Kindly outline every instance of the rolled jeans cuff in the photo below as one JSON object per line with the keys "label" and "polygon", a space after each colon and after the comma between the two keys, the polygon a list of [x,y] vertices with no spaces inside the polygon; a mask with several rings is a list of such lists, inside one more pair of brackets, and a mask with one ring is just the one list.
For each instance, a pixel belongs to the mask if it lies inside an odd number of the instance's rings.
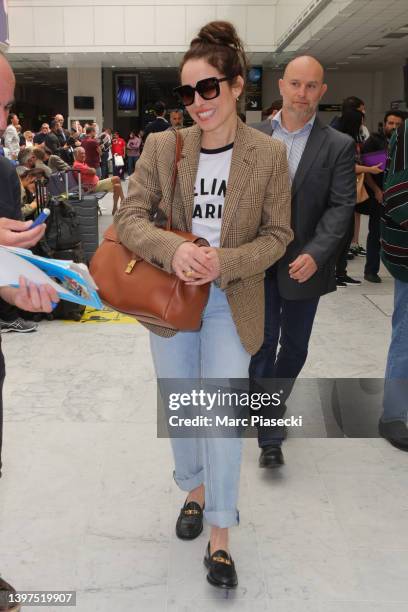
{"label": "rolled jeans cuff", "polygon": [[208,511],[204,510],[204,517],[208,524],[215,527],[223,528],[227,528],[239,525],[239,510],[223,511]]}
{"label": "rolled jeans cuff", "polygon": [[195,475],[188,478],[178,478],[174,470],[173,475],[174,480],[178,486],[181,490],[189,492],[198,487],[204,483],[204,471],[203,469]]}

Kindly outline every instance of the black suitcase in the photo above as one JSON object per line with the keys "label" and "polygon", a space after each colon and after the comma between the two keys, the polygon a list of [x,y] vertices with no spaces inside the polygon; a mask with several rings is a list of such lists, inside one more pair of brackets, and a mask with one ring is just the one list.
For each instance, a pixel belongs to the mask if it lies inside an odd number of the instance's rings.
{"label": "black suitcase", "polygon": [[[44,188],[44,181],[40,180],[36,182],[36,196],[39,212],[47,206],[51,211],[47,223],[47,229],[44,237],[35,248],[34,252],[45,257],[64,260],[72,260],[77,263],[86,263],[86,259],[81,241],[80,224],[77,212],[70,202],[64,199],[59,200],[49,195]],[[47,319],[67,319],[79,321],[86,307],[62,299],[51,314],[47,315]]]}
{"label": "black suitcase", "polygon": [[98,197],[91,193],[86,195],[82,188],[81,176],[79,172],[75,172],[71,170],[66,170],[68,171],[53,173],[49,179],[48,188],[49,192],[56,198],[60,198],[72,205],[76,213],[79,224],[79,238],[81,242],[85,256],[85,261],[88,265],[91,259],[99,245],[98,206]]}
{"label": "black suitcase", "polygon": [[90,194],[89,195],[85,195],[80,199],[72,199],[68,200],[76,212],[79,223],[79,229],[80,239],[85,257],[85,261],[88,265],[91,259],[99,245],[98,205],[98,199],[94,195]]}

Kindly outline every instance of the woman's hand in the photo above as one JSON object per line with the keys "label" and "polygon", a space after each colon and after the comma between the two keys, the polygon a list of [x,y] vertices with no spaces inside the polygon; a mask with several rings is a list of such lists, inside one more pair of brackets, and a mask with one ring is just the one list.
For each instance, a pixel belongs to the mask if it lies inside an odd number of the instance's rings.
{"label": "woman's hand", "polygon": [[197,284],[194,282],[210,275],[214,270],[214,266],[211,255],[206,253],[207,247],[199,247],[195,244],[191,242],[183,242],[177,249],[173,257],[172,264],[172,269],[179,279],[190,284]]}
{"label": "woman's hand", "polygon": [[2,288],[1,292],[4,299],[8,302],[23,310],[31,312],[40,312],[51,313],[59,299],[58,295],[54,288],[47,284],[41,285],[37,285],[27,281],[24,277],[20,277],[19,282],[20,286],[18,288],[6,287]]}
{"label": "woman's hand", "polygon": [[200,250],[204,251],[208,259],[207,260],[211,267],[211,270],[206,274],[200,277],[197,273],[195,280],[190,280],[185,284],[192,285],[202,285],[211,282],[219,277],[221,272],[220,267],[220,263],[218,253],[216,248],[210,247],[200,247]]}
{"label": "woman's hand", "polygon": [[381,167],[381,163],[374,166],[369,166],[367,170],[367,171],[369,174],[373,174],[375,175],[383,173],[384,171]]}

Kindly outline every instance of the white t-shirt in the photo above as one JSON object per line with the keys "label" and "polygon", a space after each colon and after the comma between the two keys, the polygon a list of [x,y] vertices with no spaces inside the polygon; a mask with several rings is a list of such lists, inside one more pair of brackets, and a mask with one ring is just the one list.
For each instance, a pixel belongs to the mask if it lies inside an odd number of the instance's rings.
{"label": "white t-shirt", "polygon": [[224,204],[230,170],[233,147],[233,143],[219,149],[201,149],[194,191],[194,202],[192,224],[192,233],[206,239],[212,247],[219,247]]}

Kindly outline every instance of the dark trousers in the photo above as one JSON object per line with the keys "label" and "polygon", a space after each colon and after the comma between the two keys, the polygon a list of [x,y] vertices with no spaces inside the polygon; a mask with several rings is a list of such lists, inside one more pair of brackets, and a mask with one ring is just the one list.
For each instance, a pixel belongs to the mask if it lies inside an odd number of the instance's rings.
{"label": "dark trousers", "polygon": [[366,258],[366,263],[364,271],[365,274],[378,274],[380,267],[380,237],[381,215],[381,205],[375,200],[370,208],[370,209],[366,250],[367,253]]}
{"label": "dark trousers", "polygon": [[127,169],[129,177],[133,173],[135,169],[136,163],[139,158],[138,156],[128,156],[127,159]]}
{"label": "dark trousers", "polygon": [[108,153],[104,153],[101,157],[101,179],[104,179],[109,178],[109,174],[108,157]]}
{"label": "dark trousers", "polygon": [[2,461],[1,458],[2,448],[3,426],[3,402],[2,395],[3,385],[5,377],[5,366],[4,357],[1,348],[1,338],[0,341],[0,476],[1,474]]}
{"label": "dark trousers", "polygon": [[336,277],[343,277],[347,275],[347,256],[352,242],[354,231],[354,214],[353,212],[349,225],[345,234],[342,241],[341,241],[338,253],[336,265]]}
{"label": "dark trousers", "polygon": [[[263,386],[262,379],[277,379],[279,388],[284,390],[281,400],[282,406],[289,396],[297,377],[302,369],[307,357],[309,341],[318,304],[320,297],[304,300],[287,300],[280,295],[276,276],[276,265],[266,271],[265,284],[265,331],[263,344],[259,351],[252,357],[249,372],[251,381],[257,381]],[[284,437],[282,428],[260,427],[258,431],[259,447],[281,443]],[[267,388],[269,383],[265,381]]]}

